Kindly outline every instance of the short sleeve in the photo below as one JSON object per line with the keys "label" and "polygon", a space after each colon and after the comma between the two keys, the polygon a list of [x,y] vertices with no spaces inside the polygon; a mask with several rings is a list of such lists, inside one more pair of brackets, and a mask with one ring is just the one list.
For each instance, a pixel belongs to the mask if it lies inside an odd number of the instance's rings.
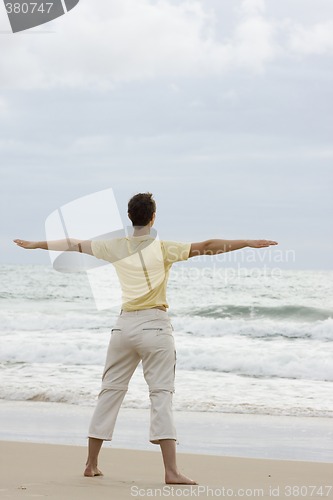
{"label": "short sleeve", "polygon": [[106,261],[113,262],[117,259],[116,258],[113,248],[113,240],[92,240],[91,243],[92,252],[95,257]]}
{"label": "short sleeve", "polygon": [[191,247],[191,243],[186,243],[170,241],[161,241],[165,260],[168,264],[172,264],[176,262],[183,261],[188,259]]}

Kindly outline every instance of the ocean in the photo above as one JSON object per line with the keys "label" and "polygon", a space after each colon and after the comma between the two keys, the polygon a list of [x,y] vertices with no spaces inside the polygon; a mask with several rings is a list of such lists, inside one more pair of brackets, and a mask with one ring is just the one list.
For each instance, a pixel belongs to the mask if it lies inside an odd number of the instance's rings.
{"label": "ocean", "polygon": [[[282,270],[274,274],[265,269],[232,274],[222,267],[189,266],[179,262],[171,270],[168,290],[169,314],[173,324],[177,352],[176,391],[174,397],[174,411],[214,412],[219,413],[321,417],[333,417],[333,271]],[[55,271],[52,266],[24,265],[0,265],[0,368],[1,372],[0,399],[10,401],[40,401],[92,406],[96,404],[110,332],[119,311],[112,309],[97,310],[86,272],[68,274]],[[149,408],[148,392],[140,364],[132,379],[123,404],[125,408]]]}

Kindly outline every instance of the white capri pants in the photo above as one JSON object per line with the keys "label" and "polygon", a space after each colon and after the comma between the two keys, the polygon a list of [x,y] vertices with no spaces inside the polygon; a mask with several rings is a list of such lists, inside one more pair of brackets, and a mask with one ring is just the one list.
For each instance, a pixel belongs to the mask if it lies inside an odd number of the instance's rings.
{"label": "white capri pants", "polygon": [[123,400],[128,388],[128,384],[141,359],[144,377],[149,387],[149,393],[151,405],[150,424],[150,441],[155,444],[159,444],[159,439],[177,439],[172,412],[172,400],[174,389],[176,358],[176,353],[172,327],[168,313],[160,309],[153,308],[139,311],[122,311],[112,331],[103,375],[101,391],[98,398],[98,402],[89,427],[89,437],[105,440],[111,440],[118,413]]}

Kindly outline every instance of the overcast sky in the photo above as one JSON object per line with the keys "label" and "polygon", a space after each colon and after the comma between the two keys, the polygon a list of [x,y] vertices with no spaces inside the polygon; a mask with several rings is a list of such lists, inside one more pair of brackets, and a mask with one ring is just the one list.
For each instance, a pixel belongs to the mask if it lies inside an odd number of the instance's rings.
{"label": "overcast sky", "polygon": [[158,205],[156,228],[161,238],[195,242],[209,238],[263,238],[278,240],[280,252],[295,251],[295,262],[284,262],[285,267],[304,269],[332,269],[333,112],[332,107],[333,79],[333,0],[115,0],[81,1],[71,12],[53,22],[26,32],[11,34],[5,9],[0,6],[0,144],[1,194],[0,263],[50,263],[47,252],[22,250],[10,242],[14,238],[45,240],[45,221],[49,214],[68,202],[102,189],[113,188],[124,224],[128,198],[139,191],[153,191]]}

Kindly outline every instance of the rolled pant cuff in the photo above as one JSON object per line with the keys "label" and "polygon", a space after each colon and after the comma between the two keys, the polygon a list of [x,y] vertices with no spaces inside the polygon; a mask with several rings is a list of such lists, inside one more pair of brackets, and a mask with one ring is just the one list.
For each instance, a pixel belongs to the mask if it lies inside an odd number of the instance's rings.
{"label": "rolled pant cuff", "polygon": [[88,438],[92,438],[101,440],[106,441],[110,441],[113,439],[109,437],[103,437],[92,434],[90,434],[86,437]]}
{"label": "rolled pant cuff", "polygon": [[159,444],[160,440],[172,440],[177,441],[177,437],[167,435],[169,436],[164,436],[152,438],[151,437],[150,442],[153,444]]}

